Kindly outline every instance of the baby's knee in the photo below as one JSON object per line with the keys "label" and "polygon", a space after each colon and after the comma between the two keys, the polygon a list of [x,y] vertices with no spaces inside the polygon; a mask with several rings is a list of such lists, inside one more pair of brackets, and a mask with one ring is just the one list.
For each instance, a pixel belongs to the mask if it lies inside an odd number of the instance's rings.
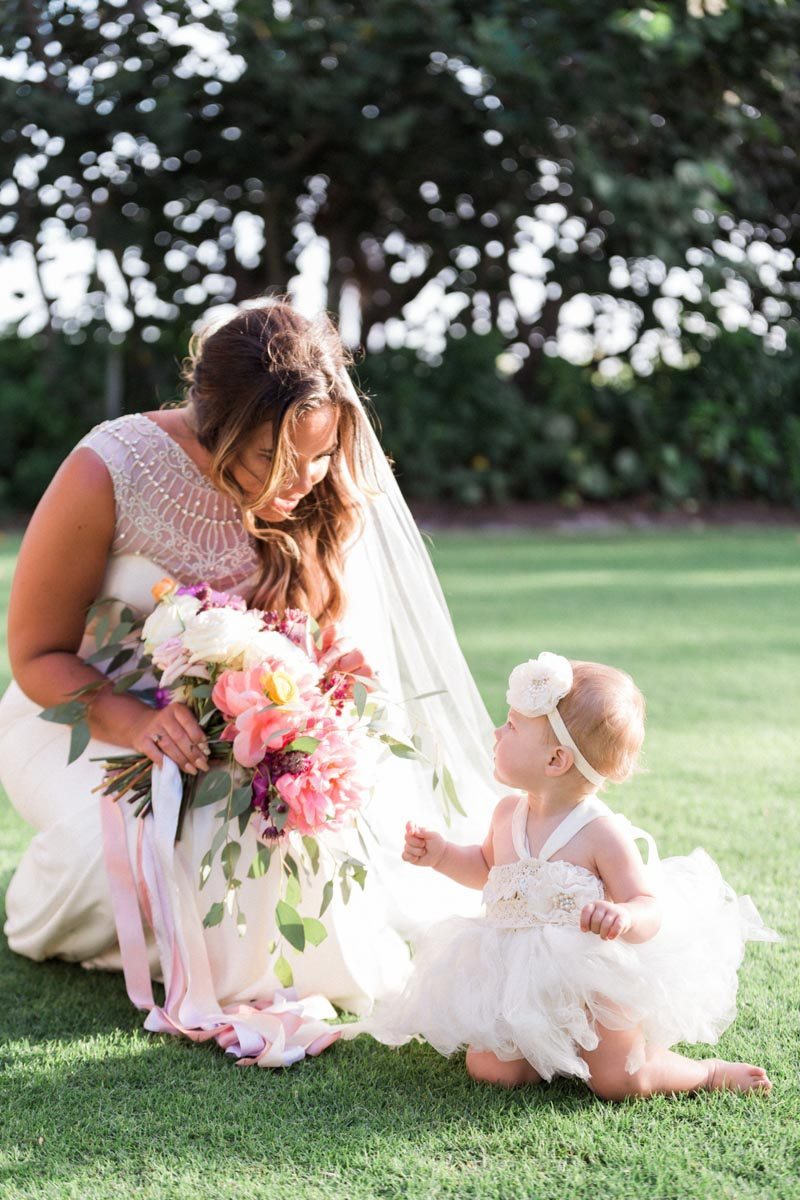
{"label": "baby's knee", "polygon": [[526,1060],[502,1061],[490,1052],[476,1050],[469,1048],[466,1055],[466,1067],[469,1074],[474,1080],[508,1088],[512,1088],[539,1082],[540,1078],[534,1069]]}

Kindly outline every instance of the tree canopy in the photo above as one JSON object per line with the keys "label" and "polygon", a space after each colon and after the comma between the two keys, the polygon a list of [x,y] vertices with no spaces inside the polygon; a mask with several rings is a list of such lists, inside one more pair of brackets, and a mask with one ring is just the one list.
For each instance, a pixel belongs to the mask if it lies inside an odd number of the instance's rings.
{"label": "tree canopy", "polygon": [[[762,0],[630,4],[496,0],[274,1],[30,0],[5,5],[0,25],[0,223],[5,255],[37,265],[40,320],[72,337],[94,325],[155,341],[166,326],[193,319],[213,303],[245,299],[268,288],[287,289],[306,244],[317,234],[329,244],[328,305],[336,310],[347,291],[361,341],[377,346],[427,300],[442,311],[442,335],[499,327],[518,358],[558,351],[559,322],[570,324],[588,359],[632,351],[643,368],[670,341],[707,337],[719,311],[730,329],[743,324],[780,346],[780,328],[797,315],[800,174],[796,149],[800,109],[800,10],[796,4]],[[82,246],[88,285],[82,304],[67,311],[54,282],[53,263]]]}

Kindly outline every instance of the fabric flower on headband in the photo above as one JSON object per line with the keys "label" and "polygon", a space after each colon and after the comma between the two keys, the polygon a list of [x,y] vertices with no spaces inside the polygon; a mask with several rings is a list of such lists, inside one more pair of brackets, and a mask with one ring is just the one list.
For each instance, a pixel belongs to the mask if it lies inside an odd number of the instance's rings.
{"label": "fabric flower on headband", "polygon": [[545,716],[562,745],[569,747],[573,753],[574,765],[583,776],[598,788],[605,782],[605,777],[588,762],[575,742],[557,708],[559,701],[564,698],[573,686],[573,673],[571,664],[564,656],[542,651],[537,659],[519,665],[511,672],[507,694],[507,704],[522,716],[530,718]]}
{"label": "fabric flower on headband", "polygon": [[564,656],[542,651],[538,657],[517,666],[510,675],[506,700],[509,706],[525,717],[534,717],[546,715],[554,711],[558,703],[572,688],[573,680],[572,666]]}

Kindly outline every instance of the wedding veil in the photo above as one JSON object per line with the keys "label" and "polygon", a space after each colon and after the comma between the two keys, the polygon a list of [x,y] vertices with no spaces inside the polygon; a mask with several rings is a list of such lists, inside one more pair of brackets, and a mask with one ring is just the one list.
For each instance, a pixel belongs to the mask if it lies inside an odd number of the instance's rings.
{"label": "wedding veil", "polygon": [[[342,626],[377,671],[383,694],[390,698],[389,723],[408,739],[415,734],[418,743],[437,766],[438,787],[434,793],[433,767],[395,758],[385,764],[367,817],[379,843],[370,856],[370,870],[384,887],[392,923],[402,931],[452,911],[475,912],[480,897],[434,872],[405,864],[401,859],[405,821],[435,828],[459,843],[483,843],[500,790],[491,773],[492,724],[459,645],[447,605],[422,538],[349,376],[346,385],[362,414],[371,470],[379,494],[363,499],[363,531],[348,550],[344,575],[349,606]],[[444,766],[450,771],[464,816],[451,807],[449,829],[446,823],[442,778]]]}

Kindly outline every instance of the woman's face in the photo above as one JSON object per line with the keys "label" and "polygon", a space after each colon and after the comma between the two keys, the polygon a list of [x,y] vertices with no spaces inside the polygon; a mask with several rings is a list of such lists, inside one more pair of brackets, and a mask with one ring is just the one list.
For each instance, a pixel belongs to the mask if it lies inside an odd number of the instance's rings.
{"label": "woman's face", "polygon": [[[267,522],[282,522],[291,514],[300,502],[328,473],[332,455],[337,447],[338,423],[338,410],[329,403],[302,415],[295,424],[291,436],[295,459],[294,472],[269,503],[254,511],[254,515]],[[234,471],[237,481],[247,495],[254,497],[260,493],[272,467],[273,435],[271,425],[265,425],[250,438],[239,457],[239,462]]]}

